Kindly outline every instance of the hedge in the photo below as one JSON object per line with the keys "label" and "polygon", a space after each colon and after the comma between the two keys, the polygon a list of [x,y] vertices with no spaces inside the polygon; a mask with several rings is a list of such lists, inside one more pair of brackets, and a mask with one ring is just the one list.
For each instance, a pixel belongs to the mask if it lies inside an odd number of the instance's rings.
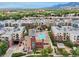
{"label": "hedge", "polygon": [[12,57],[20,57],[25,55],[27,54],[19,52],[18,53],[14,53],[13,52]]}

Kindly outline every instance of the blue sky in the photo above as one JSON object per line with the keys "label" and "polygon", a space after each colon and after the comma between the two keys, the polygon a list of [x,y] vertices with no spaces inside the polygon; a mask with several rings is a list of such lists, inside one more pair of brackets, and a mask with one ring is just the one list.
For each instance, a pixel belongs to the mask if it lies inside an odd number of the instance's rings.
{"label": "blue sky", "polygon": [[[0,2],[0,8],[38,8],[49,7],[59,4],[64,4],[65,2]],[[66,3],[67,3],[68,2],[66,2]]]}

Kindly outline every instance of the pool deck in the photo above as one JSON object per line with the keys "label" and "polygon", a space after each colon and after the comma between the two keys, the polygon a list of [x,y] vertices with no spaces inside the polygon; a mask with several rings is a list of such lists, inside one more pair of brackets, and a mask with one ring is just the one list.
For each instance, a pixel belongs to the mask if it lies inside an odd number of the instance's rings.
{"label": "pool deck", "polygon": [[[50,38],[48,34],[48,31],[45,31],[41,32],[37,32],[36,35],[42,34],[40,33],[45,34],[45,37],[44,42],[49,44],[44,46],[45,47],[51,46],[52,48],[52,43]],[[36,40],[37,42],[41,42],[42,40],[37,36],[36,36]]]}
{"label": "pool deck", "polygon": [[46,36],[41,38],[44,38],[44,40],[48,40],[47,37],[48,39],[48,35],[47,31],[42,31],[44,32],[38,32],[34,35],[36,35],[36,40],[38,41],[42,41],[42,39],[40,39],[41,36],[38,35],[44,34],[46,34],[44,35]]}

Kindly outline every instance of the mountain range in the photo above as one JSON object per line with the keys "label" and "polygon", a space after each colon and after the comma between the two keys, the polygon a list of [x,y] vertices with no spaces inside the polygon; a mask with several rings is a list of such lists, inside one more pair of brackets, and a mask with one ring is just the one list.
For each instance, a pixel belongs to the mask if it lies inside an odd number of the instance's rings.
{"label": "mountain range", "polygon": [[79,2],[0,2],[0,9],[6,9],[4,8],[8,9],[12,9],[10,8],[14,9],[19,8],[17,9],[21,9],[34,8],[38,8],[36,9],[41,8],[53,8],[51,9],[56,8],[61,8],[59,9],[64,8],[78,8],[79,10]]}
{"label": "mountain range", "polygon": [[79,8],[79,2],[67,2],[69,3],[60,4],[49,7],[50,8]]}

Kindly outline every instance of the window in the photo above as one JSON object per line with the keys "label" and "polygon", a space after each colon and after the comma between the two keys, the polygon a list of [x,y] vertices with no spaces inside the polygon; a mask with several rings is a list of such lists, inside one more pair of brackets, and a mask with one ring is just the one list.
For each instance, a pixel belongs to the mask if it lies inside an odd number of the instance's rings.
{"label": "window", "polygon": [[56,34],[59,35],[59,33]]}
{"label": "window", "polygon": [[9,37],[5,37],[6,41],[8,38]]}
{"label": "window", "polygon": [[77,36],[77,40],[79,40],[79,36]]}
{"label": "window", "polygon": [[74,41],[76,37],[77,36],[74,36]]}
{"label": "window", "polygon": [[6,28],[8,25],[8,23],[5,23]]}

